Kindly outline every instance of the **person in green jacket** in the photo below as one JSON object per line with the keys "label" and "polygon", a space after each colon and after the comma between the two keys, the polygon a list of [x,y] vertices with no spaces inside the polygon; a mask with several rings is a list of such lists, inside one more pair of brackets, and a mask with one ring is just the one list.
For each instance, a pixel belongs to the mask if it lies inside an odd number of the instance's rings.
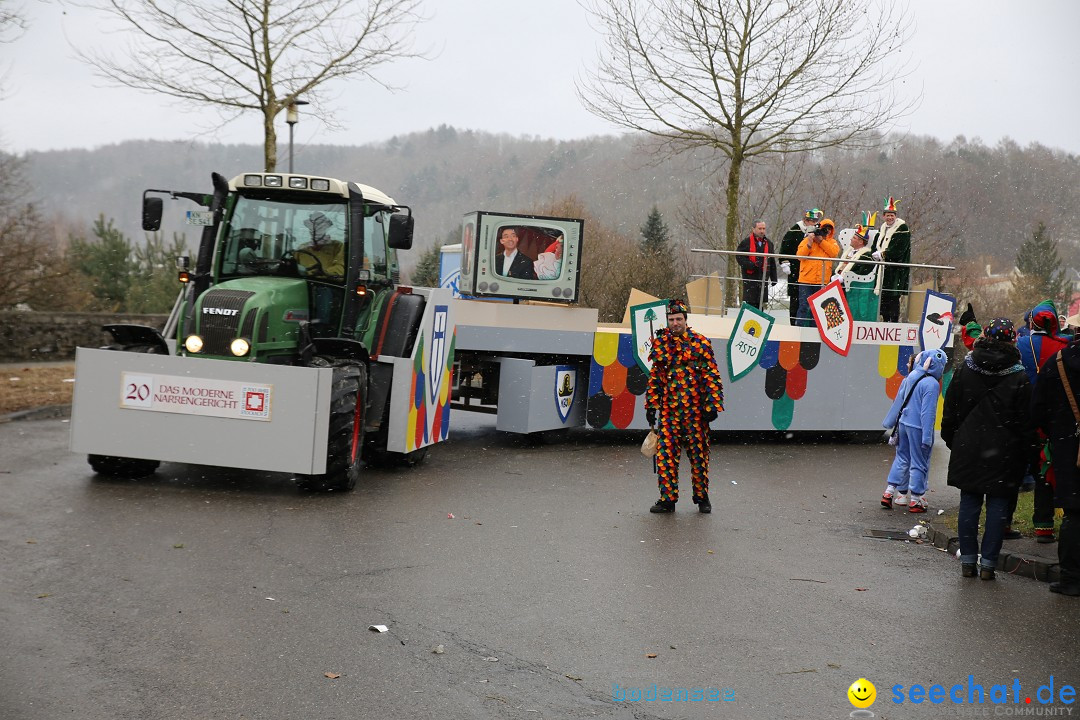
{"label": "person in green jacket", "polygon": [[[896,201],[892,196],[886,200],[882,214],[884,223],[880,230],[876,243],[876,249],[872,255],[873,259],[881,261],[905,263],[911,263],[911,232],[906,222],[897,216]],[[906,267],[895,267],[885,266],[879,271],[876,289],[880,296],[880,311],[883,322],[900,322],[900,299],[909,291],[910,277],[910,269]]]}

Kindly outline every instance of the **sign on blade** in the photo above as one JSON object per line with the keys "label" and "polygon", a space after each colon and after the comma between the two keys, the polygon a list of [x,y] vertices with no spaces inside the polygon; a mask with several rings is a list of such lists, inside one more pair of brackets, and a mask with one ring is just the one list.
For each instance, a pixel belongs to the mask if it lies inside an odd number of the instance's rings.
{"label": "sign on blade", "polygon": [[640,368],[647,373],[651,372],[651,364],[649,360],[649,355],[652,348],[656,332],[667,327],[667,301],[659,300],[630,307],[632,334],[635,352],[635,358]]}
{"label": "sign on blade", "polygon": [[766,341],[774,323],[774,319],[751,305],[743,302],[729,340],[727,358],[729,375],[732,381],[738,380],[752,370],[760,359],[760,352]]}
{"label": "sign on blade", "polygon": [[807,299],[823,342],[840,355],[847,356],[852,340],[853,319],[840,281],[834,280]]}
{"label": "sign on blade", "polygon": [[919,326],[919,341],[921,350],[930,350],[943,348],[951,337],[956,302],[955,298],[949,295],[927,290],[924,305],[923,316]]}
{"label": "sign on blade", "polygon": [[218,417],[233,419],[267,421],[271,419],[272,386],[230,381],[167,375],[123,373],[120,406],[125,409]]}

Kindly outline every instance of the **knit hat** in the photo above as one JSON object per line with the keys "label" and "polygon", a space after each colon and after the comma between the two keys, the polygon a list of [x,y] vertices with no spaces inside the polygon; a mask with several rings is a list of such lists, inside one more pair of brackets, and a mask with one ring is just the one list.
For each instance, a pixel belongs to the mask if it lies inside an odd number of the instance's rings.
{"label": "knit hat", "polygon": [[1016,332],[1012,321],[1007,318],[994,318],[984,329],[984,336],[993,340],[1014,343],[1016,339]]}
{"label": "knit hat", "polygon": [[890,212],[895,214],[897,211],[897,202],[894,197],[890,196],[884,202],[883,214]]}
{"label": "knit hat", "polygon": [[689,313],[688,305],[684,301],[677,299],[673,299],[668,301],[667,312],[668,315],[677,314],[682,314],[686,317]]}

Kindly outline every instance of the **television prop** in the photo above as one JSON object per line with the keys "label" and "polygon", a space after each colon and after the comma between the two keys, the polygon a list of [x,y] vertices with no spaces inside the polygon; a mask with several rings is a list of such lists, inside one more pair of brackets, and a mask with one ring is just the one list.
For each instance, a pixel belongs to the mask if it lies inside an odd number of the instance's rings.
{"label": "television prop", "polygon": [[461,273],[459,287],[461,294],[479,297],[495,297],[569,303],[577,302],[579,292],[581,250],[584,220],[531,215],[515,215],[477,210],[463,217]]}

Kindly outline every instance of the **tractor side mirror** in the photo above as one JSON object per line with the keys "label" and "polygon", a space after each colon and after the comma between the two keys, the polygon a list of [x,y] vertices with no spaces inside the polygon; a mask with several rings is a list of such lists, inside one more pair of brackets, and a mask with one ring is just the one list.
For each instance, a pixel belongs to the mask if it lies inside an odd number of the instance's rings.
{"label": "tractor side mirror", "polygon": [[156,231],[160,229],[163,212],[163,199],[159,197],[148,197],[144,196],[143,200],[142,217],[142,229],[145,231]]}
{"label": "tractor side mirror", "polygon": [[414,224],[414,218],[409,214],[392,214],[390,218],[390,223],[388,243],[390,248],[405,250],[411,249],[413,240]]}

